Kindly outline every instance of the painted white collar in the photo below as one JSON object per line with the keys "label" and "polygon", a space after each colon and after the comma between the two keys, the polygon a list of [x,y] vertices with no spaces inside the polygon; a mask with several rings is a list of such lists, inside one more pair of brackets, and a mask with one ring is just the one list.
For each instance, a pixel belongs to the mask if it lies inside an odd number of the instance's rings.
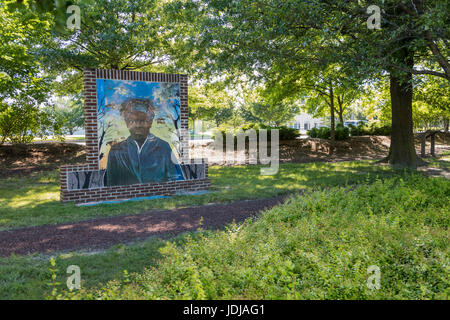
{"label": "painted white collar", "polygon": [[147,143],[148,139],[148,137],[147,137],[143,144],[141,145],[143,146],[139,146],[139,145],[133,138],[133,140],[136,144],[138,150],[138,154],[140,154],[142,149],[143,149],[144,145]]}

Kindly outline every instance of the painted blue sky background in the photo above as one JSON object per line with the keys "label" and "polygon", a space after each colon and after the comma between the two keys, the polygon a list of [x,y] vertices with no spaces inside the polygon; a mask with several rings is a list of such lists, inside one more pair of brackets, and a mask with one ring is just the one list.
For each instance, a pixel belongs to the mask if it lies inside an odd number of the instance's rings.
{"label": "painted blue sky background", "polygon": [[[161,105],[169,101],[162,101],[161,97],[156,94],[162,87],[169,84],[163,83],[159,83],[139,81],[117,80],[111,80],[97,79],[97,94],[99,113],[105,112],[104,108],[109,105],[119,105],[126,100],[132,98],[151,99],[157,108],[163,106]],[[170,84],[173,88],[173,93],[169,99],[174,99],[179,100],[179,84]],[[107,113],[110,110],[106,110]]]}

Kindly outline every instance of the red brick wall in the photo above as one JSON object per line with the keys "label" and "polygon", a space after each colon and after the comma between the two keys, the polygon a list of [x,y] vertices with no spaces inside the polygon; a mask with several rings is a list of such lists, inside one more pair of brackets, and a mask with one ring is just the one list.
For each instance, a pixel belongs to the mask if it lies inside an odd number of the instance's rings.
{"label": "red brick wall", "polygon": [[61,185],[60,196],[60,200],[64,202],[71,201],[82,203],[99,201],[124,199],[157,195],[172,195],[180,191],[191,191],[204,190],[209,188],[210,184],[208,177],[208,167],[206,159],[202,159],[205,164],[205,178],[181,181],[173,181],[161,183],[152,183],[78,190],[68,190],[67,176],[69,172],[99,170],[99,159],[97,116],[97,94],[96,79],[104,79],[127,80],[157,82],[168,82],[180,84],[180,123],[183,134],[180,147],[182,163],[190,163],[189,154],[189,145],[187,133],[188,125],[188,92],[187,75],[177,74],[170,74],[114,70],[92,69],[84,69],[84,78],[85,118],[85,124],[87,155],[87,164],[79,166],[64,166],[60,167],[60,181]]}
{"label": "red brick wall", "polygon": [[62,202],[73,201],[77,203],[83,203],[101,201],[126,199],[159,195],[173,195],[180,191],[196,191],[209,189],[210,186],[210,182],[208,178],[191,180],[177,181],[172,181],[160,183],[154,183],[107,187],[99,188],[75,190],[67,190],[67,174],[70,170],[77,171],[67,166],[61,167],[61,187],[60,198]]}

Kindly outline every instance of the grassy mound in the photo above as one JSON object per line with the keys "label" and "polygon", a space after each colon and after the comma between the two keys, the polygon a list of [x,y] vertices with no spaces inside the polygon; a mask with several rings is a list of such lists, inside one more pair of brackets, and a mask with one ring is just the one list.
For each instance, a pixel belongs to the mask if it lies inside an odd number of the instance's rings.
{"label": "grassy mound", "polygon": [[[104,299],[425,299],[447,299],[449,292],[449,262],[448,241],[450,182],[444,179],[426,178],[415,174],[397,178],[392,178],[353,188],[333,188],[323,191],[308,192],[303,196],[293,197],[284,204],[266,212],[257,220],[249,220],[241,226],[231,225],[225,231],[205,232],[193,237],[187,237],[185,242],[176,244],[169,242],[161,250],[163,257],[156,266],[137,274],[132,274],[119,281],[110,281],[105,287],[67,293],[59,298]],[[379,289],[368,289],[368,278],[373,274],[366,272],[371,265],[379,266],[381,273]]]}

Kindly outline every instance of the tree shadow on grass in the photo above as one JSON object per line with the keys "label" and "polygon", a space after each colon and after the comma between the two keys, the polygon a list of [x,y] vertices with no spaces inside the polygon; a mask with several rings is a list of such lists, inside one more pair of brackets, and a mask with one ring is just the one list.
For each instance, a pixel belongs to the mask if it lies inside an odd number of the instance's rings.
{"label": "tree shadow on grass", "polygon": [[[7,197],[0,199],[0,228],[3,229],[46,224],[62,223],[113,216],[137,214],[154,209],[171,209],[183,207],[199,206],[214,203],[226,203],[248,199],[264,199],[292,193],[296,193],[300,190],[312,190],[333,187],[369,183],[378,179],[402,175],[409,172],[404,170],[395,170],[387,166],[373,165],[371,161],[356,162],[287,164],[280,165],[278,173],[271,176],[261,175],[260,169],[265,166],[215,167],[210,168],[211,192],[207,194],[191,196],[176,196],[166,199],[161,199],[126,202],[115,204],[102,204],[89,207],[78,207],[71,203],[63,203],[59,202],[57,175],[54,176],[54,181],[43,185],[37,184],[28,185],[26,181],[18,182],[19,189],[6,192]],[[0,183],[0,189],[6,187]]]}

